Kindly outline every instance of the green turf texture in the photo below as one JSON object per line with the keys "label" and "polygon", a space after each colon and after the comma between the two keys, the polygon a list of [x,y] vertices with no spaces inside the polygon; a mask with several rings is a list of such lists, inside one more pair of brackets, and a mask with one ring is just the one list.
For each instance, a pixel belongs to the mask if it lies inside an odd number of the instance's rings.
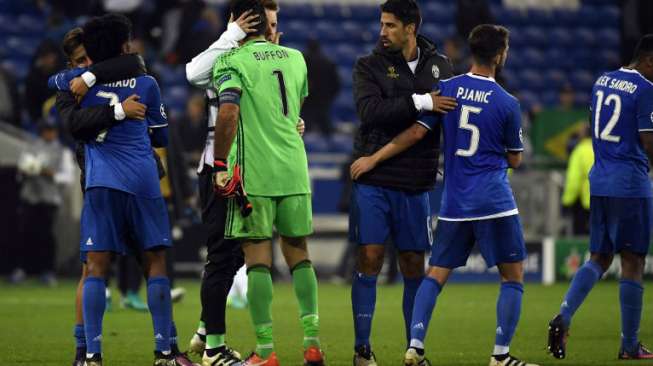
{"label": "green turf texture", "polygon": [[[526,284],[521,321],[511,348],[512,353],[525,360],[545,365],[621,365],[630,363],[616,360],[619,344],[620,321],[617,282],[607,282],[597,285],[574,319],[567,360],[555,360],[545,353],[547,322],[556,313],[567,284],[548,287]],[[72,335],[74,282],[65,282],[55,289],[43,288],[34,283],[18,286],[0,285],[0,365],[67,365],[73,360],[74,340]],[[452,285],[447,286],[439,299],[427,338],[427,355],[434,365],[487,365],[494,339],[497,285]],[[104,338],[104,364],[108,366],[152,365],[153,343],[149,314],[119,308],[118,296],[114,295],[114,310],[105,315]],[[328,365],[351,365],[353,334],[349,286],[322,284],[320,288],[320,309],[323,348],[326,353]],[[405,344],[403,319],[401,309],[402,290],[400,286],[379,286],[372,343],[380,365],[402,365]],[[298,366],[302,364],[302,336],[297,315],[298,309],[290,284],[278,284],[275,289],[273,311],[277,352],[281,365]],[[183,301],[175,305],[174,310],[181,348],[185,349],[196,327],[200,309],[198,282],[186,281],[179,283],[189,291]],[[247,353],[254,348],[253,332],[247,310],[228,310],[228,331],[227,342],[242,353]],[[644,297],[644,310],[640,336],[644,342],[653,345],[653,295],[649,290]],[[636,365],[649,365],[653,362],[640,362]]]}

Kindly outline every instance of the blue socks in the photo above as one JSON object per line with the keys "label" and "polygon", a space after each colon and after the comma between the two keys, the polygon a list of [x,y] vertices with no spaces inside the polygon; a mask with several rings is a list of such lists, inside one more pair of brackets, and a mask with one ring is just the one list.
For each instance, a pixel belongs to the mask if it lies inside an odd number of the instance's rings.
{"label": "blue socks", "polygon": [[404,317],[407,342],[408,344],[410,341],[410,327],[412,320],[412,316],[416,293],[424,277],[414,279],[404,278],[404,284],[403,299],[402,308]]}
{"label": "blue socks", "polygon": [[376,300],[376,290],[377,276],[368,276],[362,273],[355,272],[353,278],[351,294],[352,307],[355,335],[355,347],[364,346],[370,346],[369,341]]}
{"label": "blue socks", "polygon": [[421,349],[425,349],[423,344],[431,317],[436,303],[437,298],[440,293],[442,288],[436,280],[430,277],[424,277],[417,291],[415,298],[410,333],[410,347]]}
{"label": "blue socks", "polygon": [[640,283],[625,279],[620,280],[620,297],[621,313],[622,335],[622,348],[626,351],[635,353],[638,345],[638,334],[640,323],[642,307],[643,288]]}
{"label": "blue socks", "polygon": [[176,326],[174,321],[171,321],[170,338],[170,346],[172,351],[176,353],[178,351],[177,338],[177,331]]}
{"label": "blue socks", "polygon": [[498,355],[507,354],[509,345],[514,334],[519,321],[521,312],[522,296],[524,291],[523,284],[516,282],[502,282],[496,308],[497,323],[494,355]]}
{"label": "blue socks", "polygon": [[603,273],[601,266],[597,263],[591,260],[589,260],[578,270],[573,279],[566,295],[560,309],[560,313],[566,325],[569,326],[573,316],[597,281],[599,281]]}
{"label": "blue socks", "polygon": [[170,337],[172,318],[172,308],[170,294],[170,285],[167,277],[160,276],[149,278],[147,282],[147,300],[153,323],[155,342],[155,350],[167,354],[170,352]]}
{"label": "blue socks", "polygon": [[82,348],[86,349],[86,341],[84,329],[84,325],[82,324],[76,324],[74,328],[74,335],[76,342],[76,348],[78,349]]}
{"label": "blue socks", "polygon": [[105,293],[106,287],[104,279],[97,277],[88,276],[84,282],[83,289],[82,303],[85,333],[87,348],[87,354],[101,354],[102,322],[106,304],[105,297]]}

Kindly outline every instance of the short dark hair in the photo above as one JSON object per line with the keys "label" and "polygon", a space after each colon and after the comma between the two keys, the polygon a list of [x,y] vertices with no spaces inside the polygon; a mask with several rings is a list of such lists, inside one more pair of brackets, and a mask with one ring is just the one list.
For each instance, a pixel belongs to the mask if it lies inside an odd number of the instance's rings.
{"label": "short dark hair", "polygon": [[642,57],[653,55],[653,34],[647,34],[642,37],[638,42],[635,48],[633,60],[638,62]]}
{"label": "short dark hair", "polygon": [[261,0],[261,2],[264,8],[267,10],[278,12],[279,11],[279,7],[278,3],[274,0]]}
{"label": "short dark hair", "polygon": [[495,57],[503,52],[506,48],[508,44],[509,34],[509,30],[502,26],[490,24],[480,24],[471,30],[468,40],[470,51],[476,62],[485,65],[490,65]]}
{"label": "short dark hair", "polygon": [[258,15],[259,23],[254,27],[255,31],[248,33],[248,36],[257,36],[265,34],[267,27],[267,18],[264,6],[260,0],[232,0],[231,5],[231,12],[234,19],[238,19],[242,14],[251,9],[251,15]]}
{"label": "short dark hair", "polygon": [[76,27],[67,32],[64,36],[61,47],[64,54],[69,60],[72,57],[74,52],[78,47],[83,45],[82,40],[83,31],[81,27]]}
{"label": "short dark hair", "polygon": [[123,15],[115,14],[108,14],[100,17],[95,17],[88,21],[83,27],[83,31],[82,40],[88,56],[94,62],[100,62],[118,56],[122,53],[122,46],[131,39],[132,25],[129,19]]}
{"label": "short dark hair", "polygon": [[415,29],[416,35],[421,25],[422,19],[419,7],[415,0],[388,0],[380,6],[381,11],[392,14],[400,20],[404,25],[415,24]]}

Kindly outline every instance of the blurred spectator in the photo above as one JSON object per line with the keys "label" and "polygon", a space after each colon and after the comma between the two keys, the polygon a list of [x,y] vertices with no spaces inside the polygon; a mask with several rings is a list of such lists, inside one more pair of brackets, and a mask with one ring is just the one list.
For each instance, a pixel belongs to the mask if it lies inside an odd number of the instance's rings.
{"label": "blurred spectator", "polygon": [[571,153],[568,164],[562,203],[565,209],[569,210],[572,214],[573,230],[573,235],[587,235],[589,231],[590,200],[589,173],[594,161],[594,155],[590,133],[588,126],[585,126],[579,133],[580,137],[579,141]]}
{"label": "blurred spectator", "polygon": [[203,1],[197,0],[190,0],[184,4],[182,8],[181,21],[179,27],[179,36],[176,43],[175,54],[167,60],[170,62],[177,63],[188,63],[193,57],[201,52],[214,42],[216,37],[222,27],[222,22],[220,17],[214,9],[207,6]]}
{"label": "blurred spectator", "polygon": [[17,85],[14,79],[5,69],[0,66],[0,121],[7,122],[16,126],[20,126],[20,106]]}
{"label": "blurred spectator", "polygon": [[40,120],[43,116],[43,105],[46,100],[55,95],[55,91],[48,88],[47,82],[48,77],[64,67],[63,61],[61,55],[58,45],[51,40],[47,39],[38,46],[32,61],[31,68],[25,82],[25,88],[24,103],[32,123]]}
{"label": "blurred spectator", "polygon": [[649,0],[625,0],[621,2],[622,8],[622,37],[621,48],[622,64],[628,64],[632,61],[633,51],[638,41],[643,35],[653,33],[653,21],[650,20],[653,18],[653,2]]}
{"label": "blurred spectator", "polygon": [[494,21],[489,4],[487,0],[457,0],[457,4],[456,23],[458,35],[464,39],[466,39],[473,28],[478,25],[482,24],[493,23]]}
{"label": "blurred spectator", "polygon": [[529,8],[534,8],[546,10],[556,9],[577,10],[580,6],[580,0],[503,0],[504,6],[512,8],[524,9]]}
{"label": "blurred spectator", "polygon": [[576,95],[574,90],[571,84],[566,84],[559,90],[559,103],[558,108],[561,110],[571,110],[575,108],[576,102]]}
{"label": "blurred spectator", "polygon": [[187,159],[186,162],[195,162],[200,160],[206,140],[206,106],[205,97],[200,94],[193,94],[187,103],[186,113],[181,120],[172,125],[176,127],[180,142],[181,151]]}
{"label": "blurred spectator", "polygon": [[72,152],[60,144],[58,138],[58,131],[56,125],[50,122],[40,122],[39,127],[39,138],[29,146],[28,150],[21,153],[18,164],[19,178],[22,182],[20,197],[19,217],[22,240],[15,249],[13,256],[16,267],[13,272],[11,278],[12,282],[20,282],[25,276],[25,269],[37,270],[41,272],[43,282],[48,285],[55,285],[54,269],[56,241],[53,229],[58,208],[63,202],[63,186],[71,184],[75,181],[75,173]]}
{"label": "blurred spectator", "polygon": [[445,40],[444,45],[444,52],[450,60],[453,66],[453,74],[458,75],[463,74],[468,72],[470,68],[470,60],[467,56],[465,50],[465,42],[461,38],[457,37],[450,37]]}
{"label": "blurred spectator", "polygon": [[304,55],[307,66],[308,73],[309,95],[306,99],[302,109],[302,116],[306,123],[306,128],[310,131],[314,131],[317,127],[327,139],[332,135],[331,114],[331,108],[333,103],[339,92],[341,87],[336,65],[322,52],[319,41],[313,39],[308,42],[306,51]]}

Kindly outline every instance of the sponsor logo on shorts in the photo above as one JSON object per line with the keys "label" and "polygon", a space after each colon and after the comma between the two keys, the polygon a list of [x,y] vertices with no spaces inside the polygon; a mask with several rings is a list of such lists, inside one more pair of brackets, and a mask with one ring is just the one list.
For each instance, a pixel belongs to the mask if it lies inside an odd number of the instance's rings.
{"label": "sponsor logo on shorts", "polygon": [[88,246],[92,246],[94,243],[91,238],[92,237],[89,237],[86,242],[87,247]]}

